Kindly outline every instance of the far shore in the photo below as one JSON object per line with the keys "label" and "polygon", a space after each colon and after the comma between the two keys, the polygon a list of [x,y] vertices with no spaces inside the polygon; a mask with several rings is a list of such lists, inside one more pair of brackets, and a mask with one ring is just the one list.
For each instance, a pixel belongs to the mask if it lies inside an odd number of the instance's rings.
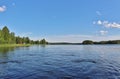
{"label": "far shore", "polygon": [[[76,43],[70,43],[64,42],[60,42],[58,43],[54,43],[42,44],[0,44],[0,47],[26,47],[34,45],[112,45],[110,44],[88,44]],[[118,44],[117,43],[117,45],[118,45]]]}

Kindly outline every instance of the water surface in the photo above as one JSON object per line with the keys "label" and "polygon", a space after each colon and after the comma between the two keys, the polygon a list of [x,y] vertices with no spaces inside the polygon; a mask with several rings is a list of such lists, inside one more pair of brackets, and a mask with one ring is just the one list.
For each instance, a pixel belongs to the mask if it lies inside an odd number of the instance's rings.
{"label": "water surface", "polygon": [[0,79],[120,79],[120,45],[49,45],[45,46],[34,46],[26,47],[8,48],[0,48]]}

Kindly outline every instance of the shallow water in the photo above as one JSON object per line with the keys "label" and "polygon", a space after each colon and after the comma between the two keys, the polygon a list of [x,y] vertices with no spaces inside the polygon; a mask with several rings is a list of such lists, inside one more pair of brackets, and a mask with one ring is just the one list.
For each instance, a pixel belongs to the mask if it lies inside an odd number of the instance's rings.
{"label": "shallow water", "polygon": [[120,79],[120,45],[49,45],[45,46],[34,46],[26,47],[8,48],[0,48],[0,79]]}

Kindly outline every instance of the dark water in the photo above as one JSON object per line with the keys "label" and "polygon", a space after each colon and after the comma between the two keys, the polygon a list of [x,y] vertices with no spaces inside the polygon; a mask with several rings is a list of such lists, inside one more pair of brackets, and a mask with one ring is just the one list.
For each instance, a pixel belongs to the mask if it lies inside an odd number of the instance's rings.
{"label": "dark water", "polygon": [[120,79],[120,45],[50,45],[46,46],[34,46],[28,47],[10,48],[0,48],[0,79]]}

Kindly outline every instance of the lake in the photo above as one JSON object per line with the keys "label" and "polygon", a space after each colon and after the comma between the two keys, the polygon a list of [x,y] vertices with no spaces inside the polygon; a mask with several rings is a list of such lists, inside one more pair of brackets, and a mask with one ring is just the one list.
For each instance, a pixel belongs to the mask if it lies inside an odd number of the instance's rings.
{"label": "lake", "polygon": [[0,48],[0,79],[120,79],[120,45],[51,45],[41,46],[33,45],[35,46],[25,47],[6,48],[4,47]]}

